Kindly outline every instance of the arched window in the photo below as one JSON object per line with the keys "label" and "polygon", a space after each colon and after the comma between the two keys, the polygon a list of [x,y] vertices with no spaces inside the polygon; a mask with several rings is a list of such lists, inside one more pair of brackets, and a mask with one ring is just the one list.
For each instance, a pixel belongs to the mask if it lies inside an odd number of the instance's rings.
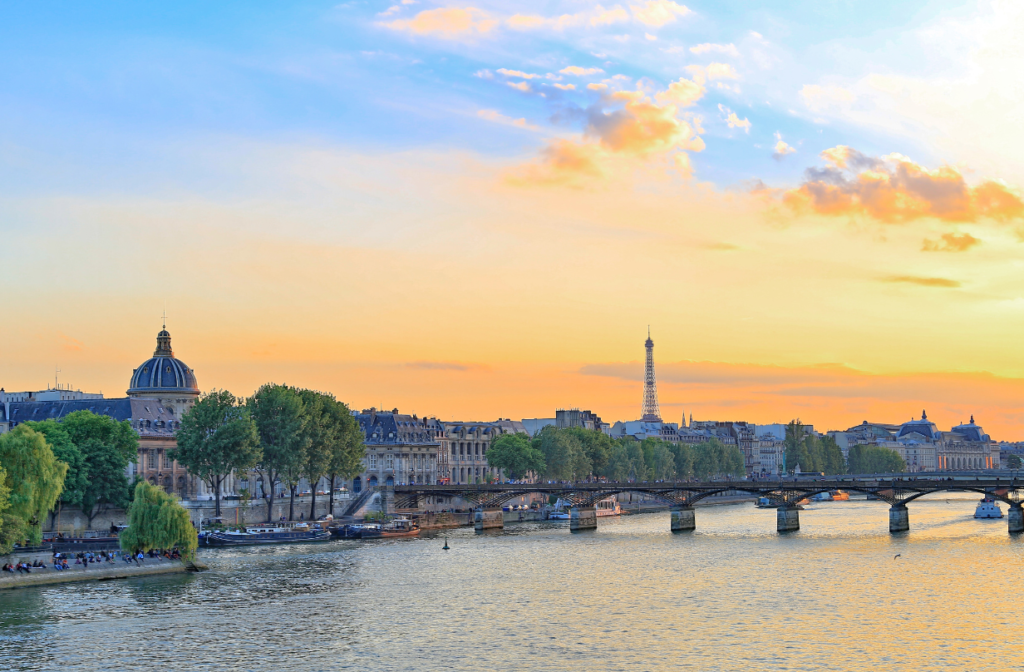
{"label": "arched window", "polygon": [[369,477],[368,482],[368,486],[371,487],[376,487],[378,484],[378,480],[376,476],[373,475]]}
{"label": "arched window", "polygon": [[394,480],[393,476],[389,475],[386,480],[386,486],[391,487],[395,486],[394,485]]}
{"label": "arched window", "polygon": [[354,494],[360,494],[362,487],[362,482],[361,477],[357,476],[352,480],[352,489]]}

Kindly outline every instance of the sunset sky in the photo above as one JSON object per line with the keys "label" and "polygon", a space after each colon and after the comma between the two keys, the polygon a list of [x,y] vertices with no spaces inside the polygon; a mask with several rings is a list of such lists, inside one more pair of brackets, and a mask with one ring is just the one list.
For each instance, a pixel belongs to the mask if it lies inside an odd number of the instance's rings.
{"label": "sunset sky", "polygon": [[0,8],[0,249],[5,319],[0,320],[0,387],[38,390],[54,380],[122,397],[133,368],[151,354],[165,309],[177,356],[194,369],[201,386],[247,395],[267,380],[327,390],[356,408],[380,406],[450,419],[552,417],[556,407],[587,407],[611,422],[640,417],[644,339],[652,329],[663,417],[784,422],[797,417],[821,430],[928,415],[944,429],[974,416],[996,439],[1024,440],[1024,130],[1024,2],[702,2],[399,2],[332,3],[9,3]]}

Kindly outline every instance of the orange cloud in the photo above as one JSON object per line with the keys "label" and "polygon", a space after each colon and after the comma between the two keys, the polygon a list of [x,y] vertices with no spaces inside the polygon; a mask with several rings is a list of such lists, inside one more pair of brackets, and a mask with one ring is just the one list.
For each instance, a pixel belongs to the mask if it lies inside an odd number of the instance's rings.
{"label": "orange cloud", "polygon": [[671,0],[651,0],[642,5],[630,5],[634,18],[647,25],[659,27],[675,21],[678,17],[682,17],[692,13],[690,9]]}
{"label": "orange cloud", "polygon": [[891,283],[906,283],[929,287],[954,288],[961,287],[961,282],[949,279],[936,277],[905,276],[889,276],[882,278],[882,282]]}
{"label": "orange cloud", "polygon": [[682,78],[670,84],[666,90],[656,94],[656,98],[659,102],[666,103],[673,103],[680,107],[688,107],[693,105],[703,97],[706,91],[703,85],[691,80],[685,78]]}
{"label": "orange cloud", "polygon": [[799,188],[786,191],[782,201],[797,213],[811,211],[818,214],[837,216],[864,215],[886,223],[905,222],[928,218],[951,222],[972,222],[984,217],[999,221],[1024,220],[1024,203],[1019,196],[998,182],[986,181],[975,187],[969,186],[958,169],[948,165],[930,171],[898,153],[877,158],[867,156],[847,146],[838,146],[821,152],[821,156],[829,165],[823,168],[807,168],[805,182]]}
{"label": "orange cloud", "polygon": [[940,241],[925,239],[923,242],[922,251],[931,252],[964,252],[982,241],[968,234],[958,234],[948,233],[942,235]]}
{"label": "orange cloud", "polygon": [[497,20],[489,18],[486,12],[473,7],[459,8],[452,7],[423,10],[411,19],[391,21],[382,25],[395,30],[405,31],[420,35],[429,35],[445,39],[455,39],[489,32],[498,24]]}
{"label": "orange cloud", "polygon": [[602,145],[612,151],[644,156],[657,152],[665,152],[676,148],[699,152],[705,148],[704,143],[687,121],[676,117],[677,109],[671,104],[660,106],[651,102],[638,92],[616,92],[609,97],[614,101],[625,101],[624,108],[610,112],[592,110],[588,117],[587,135],[598,138]]}

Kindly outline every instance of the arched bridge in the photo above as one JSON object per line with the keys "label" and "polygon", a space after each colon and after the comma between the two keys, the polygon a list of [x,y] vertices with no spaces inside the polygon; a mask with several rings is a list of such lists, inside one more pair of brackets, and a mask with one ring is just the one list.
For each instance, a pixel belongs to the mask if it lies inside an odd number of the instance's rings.
{"label": "arched bridge", "polygon": [[425,497],[458,497],[475,505],[477,528],[500,527],[500,508],[507,502],[534,493],[555,496],[571,503],[571,530],[596,528],[596,518],[592,515],[597,501],[622,493],[636,493],[664,502],[672,508],[672,531],[687,531],[695,529],[694,504],[711,496],[733,492],[745,493],[768,500],[771,506],[778,509],[778,530],[782,532],[799,530],[799,502],[819,494],[840,490],[869,495],[890,504],[890,532],[903,532],[909,530],[908,504],[925,495],[943,492],[972,492],[1009,504],[1008,526],[1011,533],[1024,533],[1024,480],[989,475],[925,476],[919,474],[894,478],[849,476],[813,478],[786,478],[774,480],[740,480],[697,482],[674,481],[652,482],[509,483],[465,485],[399,485],[392,488],[395,508],[418,508]]}

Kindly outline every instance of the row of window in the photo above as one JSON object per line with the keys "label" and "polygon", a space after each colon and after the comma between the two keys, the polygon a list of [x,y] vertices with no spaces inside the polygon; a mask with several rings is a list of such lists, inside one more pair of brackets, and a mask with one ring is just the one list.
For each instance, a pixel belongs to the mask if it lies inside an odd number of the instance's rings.
{"label": "row of window", "polygon": [[[411,468],[420,470],[429,469],[432,461],[429,456],[420,454],[414,454],[411,458]],[[385,470],[394,470],[395,461],[394,454],[385,454],[383,462]],[[378,455],[374,453],[369,453],[367,457],[368,468],[372,470],[377,469],[378,463]]]}

